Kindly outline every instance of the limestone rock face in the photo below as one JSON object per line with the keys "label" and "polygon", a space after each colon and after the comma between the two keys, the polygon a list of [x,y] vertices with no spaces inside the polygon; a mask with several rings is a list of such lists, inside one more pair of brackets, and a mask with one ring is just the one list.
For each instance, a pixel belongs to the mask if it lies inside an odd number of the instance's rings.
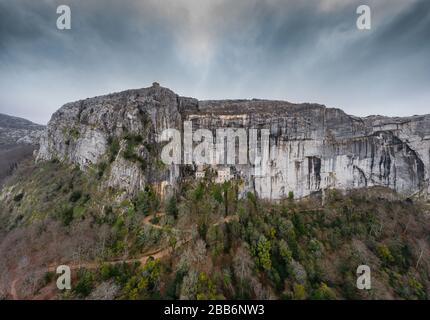
{"label": "limestone rock face", "polygon": [[[54,159],[78,165],[83,169],[105,160],[111,144],[115,139],[120,141],[121,150],[112,161],[106,182],[108,186],[123,189],[129,194],[134,194],[148,183],[164,187],[173,186],[179,178],[193,175],[194,166],[161,164],[160,152],[165,143],[160,143],[158,138],[165,129],[176,129],[184,133],[183,121],[192,121],[193,130],[207,129],[215,134],[218,128],[243,128],[249,133],[250,129],[270,129],[269,157],[262,164],[264,174],[258,174],[254,165],[250,163],[230,166],[234,173],[245,181],[245,191],[255,191],[261,198],[278,199],[287,196],[291,190],[299,198],[327,188],[347,189],[370,186],[386,186],[404,194],[429,193],[430,163],[430,115],[396,118],[373,116],[362,118],[347,115],[341,110],[314,104],[294,104],[282,101],[250,100],[199,101],[191,98],[180,97],[170,90],[155,83],[152,87],[122,92],[66,104],[53,115],[42,137],[37,157],[38,161]],[[126,139],[131,136],[141,136],[133,147],[133,159],[124,159],[123,154],[127,150]]]}
{"label": "limestone rock face", "polygon": [[265,128],[270,130],[270,155],[265,165],[265,174],[253,177],[249,167],[238,168],[241,175],[248,177],[249,187],[255,189],[262,198],[278,199],[287,196],[291,190],[298,198],[326,188],[346,189],[373,186],[385,186],[406,194],[413,194],[419,192],[428,192],[430,143],[430,115],[405,118],[372,117],[362,118],[350,116],[338,109],[333,109],[318,105],[302,104],[296,105],[285,102],[252,100],[254,101],[210,101],[200,102],[199,114],[189,114],[188,119],[196,123],[196,127],[203,128],[230,127]]}
{"label": "limestone rock face", "polygon": [[[125,194],[131,195],[136,193],[136,191],[144,189],[145,183],[145,176],[138,164],[134,162],[127,160],[120,156],[117,156],[113,162],[111,168],[108,178],[106,182],[106,186],[114,188],[125,191]],[[120,152],[124,150],[125,146],[123,142]]]}

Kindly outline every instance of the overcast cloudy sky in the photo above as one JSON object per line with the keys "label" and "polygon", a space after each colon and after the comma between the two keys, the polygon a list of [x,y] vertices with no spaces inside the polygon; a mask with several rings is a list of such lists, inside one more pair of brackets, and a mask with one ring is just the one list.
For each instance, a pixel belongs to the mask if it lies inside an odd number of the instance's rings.
{"label": "overcast cloudy sky", "polygon": [[[39,123],[46,123],[53,112],[66,102],[126,89],[145,87],[156,81],[182,95],[203,99],[250,98],[282,99],[294,102],[317,102],[332,107],[338,107],[353,115],[383,114],[388,115],[406,115],[430,113],[430,0],[422,0],[170,0],[0,0],[0,112],[25,117]],[[372,10],[372,30],[359,32],[356,27],[356,9],[361,4],[368,4]],[[56,7],[62,4],[70,5],[72,12],[72,29],[60,31],[56,27]]]}

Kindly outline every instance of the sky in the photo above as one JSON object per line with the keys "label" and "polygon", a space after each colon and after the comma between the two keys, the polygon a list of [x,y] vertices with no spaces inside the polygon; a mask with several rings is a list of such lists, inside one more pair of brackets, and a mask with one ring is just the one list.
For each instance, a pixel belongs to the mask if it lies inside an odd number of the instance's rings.
{"label": "sky", "polygon": [[[0,0],[0,112],[29,119],[37,123],[46,124],[54,112],[65,103],[85,98],[133,88],[148,87],[155,81],[181,95],[204,99],[231,99],[254,98],[286,100],[292,102],[314,102],[341,109],[350,114],[361,116],[375,114],[398,116],[430,113],[430,0],[160,0]],[[356,29],[357,7],[364,4],[371,8],[371,29],[365,31]],[[58,5],[68,5],[71,9],[71,30],[58,30],[56,26]]]}

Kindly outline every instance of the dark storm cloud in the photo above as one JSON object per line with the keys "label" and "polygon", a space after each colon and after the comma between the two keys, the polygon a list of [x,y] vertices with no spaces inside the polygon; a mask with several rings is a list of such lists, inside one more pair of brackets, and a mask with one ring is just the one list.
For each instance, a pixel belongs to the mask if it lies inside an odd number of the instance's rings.
{"label": "dark storm cloud", "polygon": [[[352,114],[363,115],[371,113],[403,114],[427,112],[430,96],[424,88],[430,85],[430,41],[430,2],[426,0],[367,0],[372,9],[372,31],[360,32],[355,27],[357,6],[363,2],[355,0],[311,0],[307,1],[281,0],[123,0],[43,0],[0,0],[0,112],[15,114],[45,123],[53,111],[67,101],[129,88],[146,86],[156,80],[181,94],[205,98],[245,98],[260,97],[325,103],[330,106],[340,107]],[[72,30],[60,31],[55,28],[57,5],[69,4],[72,11]]]}
{"label": "dark storm cloud", "polygon": [[[283,6],[281,1],[269,7],[265,1],[257,3],[253,11],[242,18],[254,26],[253,33],[247,33],[240,29],[226,35],[227,50],[234,50],[237,45],[241,46],[246,55],[255,58],[261,72],[265,73],[269,70],[278,70],[281,64],[293,65],[298,63],[303,56],[314,57],[320,40],[338,30],[352,30],[355,25],[355,6],[345,7],[338,11],[322,12],[314,2],[291,2]],[[243,59],[239,55],[238,60]]]}
{"label": "dark storm cloud", "polygon": [[[53,64],[58,63],[80,68],[83,63],[93,64],[91,63],[104,64],[99,60],[109,54],[122,53],[138,53],[144,56],[148,55],[159,56],[163,52],[150,52],[159,49],[167,49],[171,40],[168,30],[166,30],[148,15],[140,15],[135,9],[136,1],[46,1],[42,2],[18,0],[16,5],[2,4],[2,27],[0,37],[3,49],[0,56],[6,55],[15,57],[16,61],[26,66],[32,65],[40,59],[47,60]],[[71,6],[72,14],[72,29],[65,31],[56,30],[57,6],[65,3]],[[116,62],[121,62],[121,55]]]}
{"label": "dark storm cloud", "polygon": [[390,20],[382,30],[378,34],[377,41],[379,42],[374,44],[379,46],[380,48],[384,48],[395,49],[400,51],[417,50],[428,49],[430,46],[429,38],[430,40],[430,1],[421,0],[415,3],[409,8],[400,13],[395,19]]}
{"label": "dark storm cloud", "polygon": [[[10,44],[14,42],[19,42],[29,40],[35,40],[35,38],[42,36],[44,26],[44,22],[49,21],[49,13],[48,8],[43,2],[38,6],[32,6],[31,10],[28,11],[18,6],[14,5],[9,1],[2,1],[0,4],[0,40],[2,45]],[[28,2],[30,5],[32,2]]]}

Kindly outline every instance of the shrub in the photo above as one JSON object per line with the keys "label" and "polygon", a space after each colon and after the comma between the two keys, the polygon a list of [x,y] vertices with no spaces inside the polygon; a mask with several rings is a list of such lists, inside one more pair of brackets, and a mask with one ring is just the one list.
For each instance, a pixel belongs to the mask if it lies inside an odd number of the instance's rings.
{"label": "shrub", "polygon": [[23,199],[24,195],[24,193],[20,193],[16,195],[13,199],[15,202],[19,202]]}
{"label": "shrub", "polygon": [[78,201],[81,197],[82,196],[82,192],[80,191],[74,191],[73,193],[72,191],[71,197],[70,195],[69,201],[74,203]]}
{"label": "shrub", "polygon": [[55,274],[54,272],[46,272],[43,277],[43,286],[45,286],[52,282],[53,278],[54,280]]}
{"label": "shrub", "polygon": [[147,165],[145,161],[142,157],[137,154],[135,150],[137,146],[143,142],[143,140],[142,136],[138,135],[133,135],[129,134],[125,136],[126,143],[127,141],[126,147],[124,151],[123,156],[126,160],[132,161],[140,163],[142,171],[143,170],[145,170]]}
{"label": "shrub", "polygon": [[150,220],[150,223],[155,224],[155,225],[160,223],[160,217],[158,216],[156,216]]}
{"label": "shrub", "polygon": [[222,296],[217,294],[216,287],[212,280],[203,272],[200,272],[198,275],[196,287],[196,299],[199,300],[213,300],[222,298]]}
{"label": "shrub", "polygon": [[120,147],[120,145],[117,139],[115,138],[111,138],[111,136],[108,140],[109,148],[108,147],[109,156],[109,160],[111,164],[115,159],[119,151]]}
{"label": "shrub", "polygon": [[136,210],[144,215],[149,215],[157,211],[159,208],[160,203],[158,198],[156,194],[148,184],[143,192],[139,192],[137,196],[134,201]]}
{"label": "shrub", "polygon": [[206,223],[204,222],[200,222],[198,225],[198,231],[199,235],[202,239],[206,240],[207,233],[208,231],[208,227]]}
{"label": "shrub", "polygon": [[130,144],[134,144],[135,145],[139,144],[143,142],[143,137],[141,136],[142,135],[129,133],[125,135],[124,139],[128,141]]}
{"label": "shrub", "polygon": [[175,218],[173,219],[177,219],[178,215],[177,200],[175,196],[171,196],[168,201],[167,203],[166,212],[167,214]]}
{"label": "shrub", "polygon": [[119,268],[115,265],[105,263],[101,265],[100,270],[100,275],[102,279],[103,280],[105,281],[115,277],[119,276]]}
{"label": "shrub", "polygon": [[270,251],[271,249],[271,245],[270,241],[266,239],[266,237],[262,235],[259,239],[257,246],[257,253],[259,266],[266,270],[270,270],[272,266],[271,261]]}
{"label": "shrub", "polygon": [[195,201],[199,201],[203,198],[204,194],[204,189],[202,184],[199,184],[195,190],[193,195],[195,200]]}
{"label": "shrub", "polygon": [[213,186],[212,195],[215,201],[220,204],[223,202],[223,196],[221,187],[219,185],[215,185]]}
{"label": "shrub", "polygon": [[392,255],[394,260],[394,264],[400,268],[405,274],[412,264],[413,259],[411,250],[408,244],[399,244],[401,245],[394,246],[390,246],[390,250],[391,254]]}
{"label": "shrub", "polygon": [[378,255],[384,263],[390,263],[394,262],[394,259],[389,249],[386,245],[382,244],[377,247],[377,251]]}
{"label": "shrub", "polygon": [[150,258],[142,269],[138,276],[132,276],[126,284],[124,289],[125,293],[125,298],[135,300],[139,298],[153,298],[157,294],[158,288],[158,284],[160,276],[161,269],[159,261],[154,259]]}
{"label": "shrub", "polygon": [[77,219],[79,218],[83,218],[85,211],[85,207],[81,206],[77,206],[73,208],[73,217]]}
{"label": "shrub", "polygon": [[73,220],[74,208],[72,207],[66,207],[61,210],[59,214],[59,218],[65,226],[68,226]]}
{"label": "shrub", "polygon": [[298,235],[305,235],[306,233],[305,224],[304,226],[303,216],[300,214],[295,213],[292,219],[292,221],[293,223]]}
{"label": "shrub", "polygon": [[285,263],[290,263],[292,259],[292,253],[289,248],[285,240],[281,239],[278,244],[280,256],[281,256]]}
{"label": "shrub", "polygon": [[326,285],[325,283],[321,283],[319,287],[312,293],[311,298],[311,299],[318,300],[332,300],[336,299],[336,296],[333,290]]}
{"label": "shrub", "polygon": [[69,135],[72,139],[77,140],[79,138],[80,134],[79,130],[76,128],[72,128],[71,130],[70,128]]}
{"label": "shrub", "polygon": [[99,179],[103,177],[105,171],[106,171],[108,164],[105,162],[100,162],[98,166],[98,170],[97,174],[99,178]]}
{"label": "shrub", "polygon": [[93,288],[94,284],[94,278],[93,274],[89,271],[80,269],[78,272],[77,281],[75,286],[74,291],[78,296],[84,297],[88,296],[91,292]]}
{"label": "shrub", "polygon": [[305,298],[305,289],[303,285],[296,283],[295,283],[293,287],[293,299],[298,300],[304,300]]}
{"label": "shrub", "polygon": [[248,192],[247,195],[248,202],[249,201],[255,206],[256,206],[257,200],[257,199],[254,193],[250,192]]}
{"label": "shrub", "polygon": [[413,292],[415,296],[419,299],[423,300],[427,299],[427,295],[424,288],[422,284],[414,278],[413,277],[409,277],[408,280],[408,286]]}

